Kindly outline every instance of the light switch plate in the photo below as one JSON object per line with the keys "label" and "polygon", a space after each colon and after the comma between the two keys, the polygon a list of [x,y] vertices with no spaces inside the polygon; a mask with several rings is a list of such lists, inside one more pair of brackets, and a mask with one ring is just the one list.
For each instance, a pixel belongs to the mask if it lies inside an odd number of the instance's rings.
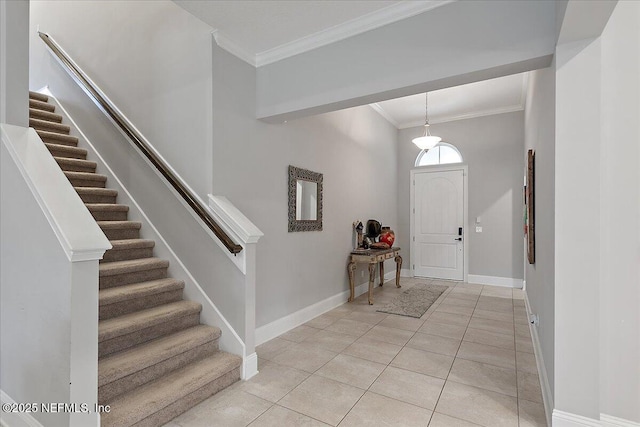
{"label": "light switch plate", "polygon": [[477,233],[481,233],[482,231],[482,227],[480,226],[476,226],[475,228]]}

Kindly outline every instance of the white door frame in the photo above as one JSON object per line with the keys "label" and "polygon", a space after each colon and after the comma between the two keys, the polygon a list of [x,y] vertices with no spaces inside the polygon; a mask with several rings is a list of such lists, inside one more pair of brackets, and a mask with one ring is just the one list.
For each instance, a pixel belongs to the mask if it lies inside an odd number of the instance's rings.
{"label": "white door frame", "polygon": [[464,226],[463,239],[463,281],[468,283],[469,247],[467,239],[471,232],[468,219],[468,165],[462,163],[452,164],[416,167],[410,170],[410,264],[409,268],[411,277],[415,277],[415,272],[414,268],[415,262],[415,232],[414,228],[415,218],[415,175],[421,173],[463,170],[463,201],[463,222]]}

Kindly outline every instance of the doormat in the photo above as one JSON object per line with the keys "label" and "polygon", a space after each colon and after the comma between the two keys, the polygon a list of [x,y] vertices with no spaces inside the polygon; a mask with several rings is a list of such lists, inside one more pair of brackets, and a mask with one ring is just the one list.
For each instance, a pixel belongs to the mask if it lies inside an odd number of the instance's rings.
{"label": "doormat", "polygon": [[411,317],[420,318],[440,296],[448,287],[447,286],[423,284],[417,284],[402,293],[388,304],[377,310],[379,312]]}

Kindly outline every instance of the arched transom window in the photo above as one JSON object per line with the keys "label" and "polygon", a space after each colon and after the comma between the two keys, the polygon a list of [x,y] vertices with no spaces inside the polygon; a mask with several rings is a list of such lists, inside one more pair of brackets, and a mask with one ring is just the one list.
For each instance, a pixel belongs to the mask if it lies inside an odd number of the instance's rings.
{"label": "arched transom window", "polygon": [[446,142],[440,142],[434,148],[427,150],[429,151],[423,150],[417,156],[415,164],[416,167],[421,166],[437,165],[457,163],[462,163],[463,161],[462,155],[456,147]]}

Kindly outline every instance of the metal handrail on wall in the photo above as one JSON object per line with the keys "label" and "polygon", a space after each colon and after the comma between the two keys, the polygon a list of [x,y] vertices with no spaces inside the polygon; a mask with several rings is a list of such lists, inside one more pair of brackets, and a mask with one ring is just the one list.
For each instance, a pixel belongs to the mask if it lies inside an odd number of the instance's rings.
{"label": "metal handrail on wall", "polygon": [[196,214],[221,241],[231,253],[236,254],[242,251],[242,246],[235,243],[215,221],[196,197],[176,176],[169,167],[155,152],[145,139],[116,108],[111,102],[104,97],[87,76],[66,54],[60,46],[46,33],[38,32],[40,37],[52,52],[72,75],[76,81],[95,101],[108,116],[158,170]]}

